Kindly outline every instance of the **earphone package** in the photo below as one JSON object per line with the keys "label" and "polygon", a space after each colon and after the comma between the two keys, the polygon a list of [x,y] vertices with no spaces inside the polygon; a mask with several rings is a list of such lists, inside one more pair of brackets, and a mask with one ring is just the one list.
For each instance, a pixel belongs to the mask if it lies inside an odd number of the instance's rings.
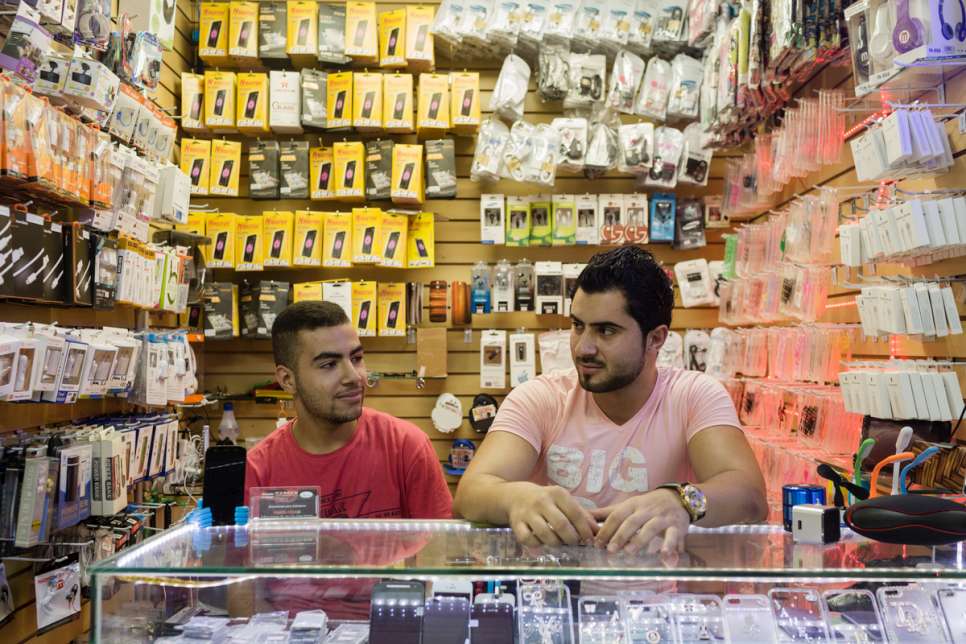
{"label": "earphone package", "polygon": [[683,250],[695,249],[706,246],[704,207],[702,200],[694,198],[683,198],[678,200],[675,226],[674,247]]}
{"label": "earphone package", "polygon": [[505,58],[490,100],[489,109],[501,117],[512,122],[523,118],[524,110],[524,104],[529,84],[531,72],[529,65],[521,58],[511,53]]}
{"label": "earphone package", "polygon": [[480,196],[481,243],[501,245],[505,243],[505,199],[503,194],[484,194]]}
{"label": "earphone package", "polygon": [[600,13],[600,5],[592,2],[579,2],[577,6],[572,39],[572,49],[578,49],[582,51],[591,51],[596,49],[601,26]]}
{"label": "earphone package", "polygon": [[619,151],[619,145],[617,131],[607,123],[600,121],[592,124],[588,131],[588,146],[585,161],[585,173],[590,177],[601,174],[617,166]]}
{"label": "earphone package", "polygon": [[657,57],[653,57],[649,61],[639,91],[634,111],[636,114],[662,122],[666,119],[672,73],[670,64],[666,61]]}
{"label": "earphone package", "polygon": [[645,185],[663,188],[674,188],[677,183],[680,163],[684,146],[684,136],[678,129],[667,127],[658,127],[655,132],[654,160],[651,168],[646,177]]}
{"label": "earphone package", "polygon": [[685,16],[687,9],[687,3],[678,0],[663,5],[658,13],[653,37],[654,41],[673,43],[684,40],[684,35]]}
{"label": "earphone package", "polygon": [[552,198],[552,245],[559,246],[574,245],[576,241],[576,201],[574,195],[554,194]]}
{"label": "earphone package", "polygon": [[497,51],[504,52],[513,51],[517,45],[519,34],[521,15],[519,11],[519,5],[515,3],[497,3],[493,6],[484,29],[483,38],[484,42]]}
{"label": "earphone package", "polygon": [[627,46],[629,38],[629,18],[633,13],[637,0],[611,0],[603,5],[600,34],[599,32],[600,47],[610,54],[616,52],[619,57],[621,50]]}
{"label": "earphone package", "polygon": [[674,117],[691,119],[698,117],[698,111],[701,85],[704,73],[704,68],[702,62],[684,54],[680,54],[673,59],[671,66],[671,82],[667,108],[667,115]]}
{"label": "earphone package", "polygon": [[638,54],[645,54],[650,52],[655,17],[654,15],[656,8],[650,0],[637,0],[635,8],[630,18],[628,41],[628,48]]}
{"label": "earphone package", "polygon": [[712,304],[713,299],[711,282],[707,259],[701,258],[675,264],[674,270],[683,305],[687,307],[692,307]]}
{"label": "earphone package", "polygon": [[562,100],[567,96],[570,86],[569,63],[569,50],[566,46],[558,45],[545,45],[540,48],[538,60],[538,92],[542,101],[557,101]]}
{"label": "earphone package", "polygon": [[645,64],[643,60],[629,51],[622,50],[617,54],[612,70],[610,87],[607,100],[608,107],[615,109],[622,113],[629,114],[634,114],[634,105],[642,80],[645,70]]}
{"label": "earphone package", "polygon": [[575,243],[578,245],[595,245],[599,243],[598,200],[598,195],[584,194],[575,196],[575,205],[577,217],[577,222],[575,234]]}
{"label": "earphone package", "polygon": [[557,117],[552,121],[551,126],[557,133],[559,140],[559,149],[560,167],[566,170],[578,172],[583,170],[584,166],[587,147],[587,119],[582,117],[572,118],[563,118]]}
{"label": "earphone package", "polygon": [[650,211],[649,234],[651,243],[673,243],[675,230],[676,206],[676,196],[672,194],[654,194],[650,203]]}
{"label": "earphone package", "polygon": [[869,81],[872,75],[871,60],[869,48],[869,41],[870,27],[867,0],[859,0],[846,7],[844,13],[849,35],[850,49],[852,60],[852,69],[856,96],[862,96],[870,91]]}
{"label": "earphone package", "polygon": [[571,53],[569,59],[569,88],[564,103],[564,109],[587,108],[591,107],[596,103],[601,103],[605,100],[606,59],[605,55]]}
{"label": "earphone package", "polygon": [[685,332],[683,343],[684,343],[684,351],[685,367],[690,370],[705,372],[708,361],[708,353],[711,342],[711,338],[708,333],[702,330],[696,330],[692,329]]}
{"label": "earphone package", "polygon": [[654,126],[650,123],[622,124],[618,131],[618,135],[620,150],[618,169],[622,172],[641,175],[647,173],[651,167],[654,154]]}
{"label": "earphone package", "polygon": [[710,172],[710,165],[713,153],[711,149],[703,144],[708,139],[699,123],[692,123],[684,130],[684,148],[679,168],[678,181],[682,183],[705,186],[707,184]]}
{"label": "earphone package", "polygon": [[509,130],[500,120],[491,118],[484,121],[481,126],[471,168],[471,179],[475,181],[485,180],[496,181],[500,179],[500,174],[503,158],[503,153],[509,139]]}
{"label": "earphone package", "polygon": [[568,48],[574,35],[575,24],[579,2],[575,0],[553,0],[549,3],[547,20],[544,30],[544,43],[541,48],[541,52],[549,46],[554,45],[562,45]]}

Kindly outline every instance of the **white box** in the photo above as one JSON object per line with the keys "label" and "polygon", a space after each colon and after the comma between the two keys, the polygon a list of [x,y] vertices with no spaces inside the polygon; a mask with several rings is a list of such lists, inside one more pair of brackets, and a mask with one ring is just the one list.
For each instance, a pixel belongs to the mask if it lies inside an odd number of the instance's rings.
{"label": "white box", "polygon": [[323,282],[323,301],[333,302],[339,305],[345,312],[350,321],[353,315],[352,310],[352,283],[347,281],[341,281],[339,282]]}
{"label": "white box", "polygon": [[482,194],[480,200],[481,243],[501,245],[505,243],[505,225],[506,207],[504,194]]}
{"label": "white box", "polygon": [[535,264],[535,289],[536,311],[539,314],[563,315],[563,267],[561,262],[542,261]]}
{"label": "white box", "polygon": [[155,217],[181,224],[187,224],[190,198],[190,178],[178,166],[170,165],[161,168],[159,172],[159,181],[155,199]]}
{"label": "white box", "polygon": [[486,330],[481,333],[480,348],[480,386],[484,389],[502,389],[506,387],[506,352],[507,332],[503,330]]}
{"label": "white box", "polygon": [[146,31],[156,34],[159,42],[165,50],[172,50],[175,30],[176,12],[176,0],[120,0],[119,9],[119,15],[125,13],[130,17],[132,32]]}
{"label": "white box", "polygon": [[274,71],[270,71],[270,91],[269,124],[272,130],[279,133],[299,133],[303,131],[301,124],[301,77],[299,72],[291,71]]}
{"label": "white box", "polygon": [[120,79],[103,64],[95,60],[75,57],[72,61],[64,89],[64,95],[79,105],[100,111],[110,113],[119,92]]}
{"label": "white box", "polygon": [[599,230],[598,199],[597,195],[575,195],[577,217],[576,240],[576,245],[595,245],[599,243]]}
{"label": "white box", "polygon": [[510,366],[510,386],[514,387],[534,378],[536,374],[535,347],[535,337],[533,333],[514,333],[509,336]]}

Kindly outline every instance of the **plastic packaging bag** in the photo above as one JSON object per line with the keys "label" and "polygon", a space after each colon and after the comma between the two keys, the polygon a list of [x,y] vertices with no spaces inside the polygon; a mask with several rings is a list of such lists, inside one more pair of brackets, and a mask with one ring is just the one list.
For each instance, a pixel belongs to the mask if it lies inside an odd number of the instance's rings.
{"label": "plastic packaging bag", "polygon": [[628,48],[639,54],[644,54],[649,52],[651,48],[653,31],[655,19],[655,8],[652,0],[637,0],[635,9],[630,19],[630,24],[628,42]]}
{"label": "plastic packaging bag", "polygon": [[542,101],[557,101],[566,98],[570,86],[569,67],[569,59],[570,53],[568,49],[561,45],[544,45],[539,49],[538,93]]}
{"label": "plastic packaging bag", "polygon": [[574,33],[575,24],[580,2],[576,0],[555,0],[550,3],[548,9],[548,15],[544,30],[544,44],[557,44],[569,46]]}
{"label": "plastic packaging bag", "polygon": [[645,63],[640,57],[626,50],[621,50],[616,56],[611,75],[610,87],[607,100],[607,106],[626,114],[634,114],[634,105],[642,80],[645,70]]}
{"label": "plastic packaging bag", "polygon": [[508,141],[504,149],[503,160],[504,171],[503,176],[519,182],[533,183],[542,186],[553,187],[559,150],[559,136],[553,127],[542,124],[534,126],[524,121],[518,121],[511,128]]}
{"label": "plastic packaging bag", "polygon": [[605,55],[579,54],[571,53],[569,62],[570,84],[568,93],[564,103],[564,109],[589,108],[596,103],[602,103],[605,97],[606,59]]}
{"label": "plastic packaging bag", "polygon": [[654,160],[646,181],[646,185],[654,187],[667,188],[675,188],[677,181],[678,169],[684,146],[684,136],[678,129],[667,127],[658,127],[655,132]]}
{"label": "plastic packaging bag", "polygon": [[433,22],[431,29],[432,34],[436,37],[454,46],[458,45],[460,41],[459,29],[464,11],[464,5],[462,0],[442,0]]}
{"label": "plastic packaging bag", "polygon": [[685,143],[679,170],[678,180],[682,183],[703,186],[707,185],[711,161],[713,152],[708,145],[710,137],[705,132],[700,124],[694,123],[688,125],[684,132]]}
{"label": "plastic packaging bag", "polygon": [[599,37],[602,48],[611,52],[615,52],[627,46],[629,37],[630,18],[636,8],[636,0],[610,0],[605,6],[601,29]]}
{"label": "plastic packaging bag", "polygon": [[589,178],[593,178],[615,167],[619,153],[619,147],[617,131],[613,125],[605,121],[600,121],[592,124],[588,131],[588,149],[585,161],[585,173]]}
{"label": "plastic packaging bag", "polygon": [[520,4],[511,0],[495,2],[491,12],[489,20],[484,31],[484,40],[499,50],[511,52],[517,43],[521,21],[523,16]]}
{"label": "plastic packaging bag", "polygon": [[505,58],[491,98],[489,106],[490,110],[503,118],[512,121],[517,121],[523,117],[525,100],[530,79],[530,67],[523,59],[511,53]]}
{"label": "plastic packaging bag", "polygon": [[618,162],[618,169],[622,172],[637,174],[647,174],[651,166],[654,155],[654,126],[650,123],[622,124],[618,131],[620,154]]}
{"label": "plastic packaging bag", "polygon": [[671,89],[668,101],[667,111],[668,115],[682,118],[693,119],[698,117],[701,84],[703,79],[704,68],[701,62],[684,54],[678,54],[671,63],[672,72]]}
{"label": "plastic packaging bag", "polygon": [[484,121],[481,125],[473,160],[471,170],[471,179],[475,181],[486,180],[497,181],[500,177],[500,169],[502,161],[504,148],[509,138],[509,130],[500,120],[491,118]]}
{"label": "plastic packaging bag", "polygon": [[634,111],[638,115],[654,119],[662,122],[666,119],[671,79],[671,65],[665,60],[655,57],[649,60],[640,88]]}
{"label": "plastic packaging bag", "polygon": [[587,119],[580,117],[575,118],[555,118],[551,125],[556,131],[559,138],[558,156],[560,166],[570,171],[580,171],[584,168],[588,139],[588,126]]}

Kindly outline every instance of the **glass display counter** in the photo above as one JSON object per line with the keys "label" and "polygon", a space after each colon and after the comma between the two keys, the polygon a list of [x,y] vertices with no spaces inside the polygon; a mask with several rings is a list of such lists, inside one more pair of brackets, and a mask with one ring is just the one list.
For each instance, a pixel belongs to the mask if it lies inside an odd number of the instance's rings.
{"label": "glass display counter", "polygon": [[97,642],[322,642],[390,644],[534,644],[700,642],[966,642],[966,584],[961,545],[940,548],[906,547],[868,541],[853,535],[829,546],[795,544],[779,525],[690,531],[684,554],[614,555],[592,547],[522,548],[507,529],[481,528],[460,522],[318,520],[258,522],[245,527],[201,528],[189,524],[175,528],[91,568],[94,611],[92,631]]}

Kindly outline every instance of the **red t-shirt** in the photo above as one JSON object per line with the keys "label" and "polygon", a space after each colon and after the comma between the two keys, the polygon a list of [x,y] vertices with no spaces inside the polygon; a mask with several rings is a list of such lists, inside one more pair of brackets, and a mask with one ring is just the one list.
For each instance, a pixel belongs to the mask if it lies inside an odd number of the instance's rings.
{"label": "red t-shirt", "polygon": [[247,457],[245,503],[249,503],[249,488],[256,487],[312,485],[321,487],[321,516],[325,518],[376,518],[447,519],[452,517],[452,499],[437,456],[426,434],[413,424],[364,407],[354,436],[347,444],[334,452],[322,455],[308,453],[299,446],[293,435],[291,422],[277,429],[250,450]]}

